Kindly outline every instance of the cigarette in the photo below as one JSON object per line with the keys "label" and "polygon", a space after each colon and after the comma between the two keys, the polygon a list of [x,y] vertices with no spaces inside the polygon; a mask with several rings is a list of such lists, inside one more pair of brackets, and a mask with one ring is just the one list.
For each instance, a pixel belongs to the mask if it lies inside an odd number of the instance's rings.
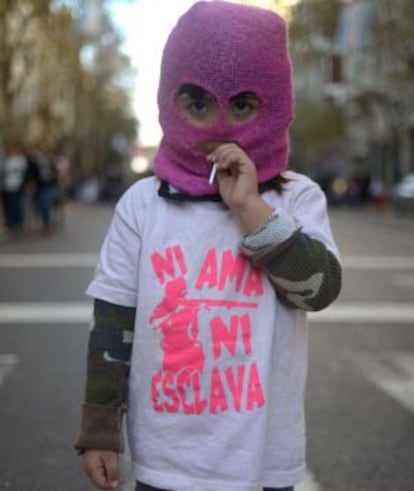
{"label": "cigarette", "polygon": [[216,174],[216,169],[217,171],[216,164],[213,164],[209,178],[209,184],[212,185],[214,181]]}

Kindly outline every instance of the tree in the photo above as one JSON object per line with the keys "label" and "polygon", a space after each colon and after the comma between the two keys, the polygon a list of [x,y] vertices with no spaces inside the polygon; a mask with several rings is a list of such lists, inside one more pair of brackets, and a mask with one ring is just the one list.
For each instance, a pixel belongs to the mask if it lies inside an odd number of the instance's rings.
{"label": "tree", "polygon": [[[99,31],[92,36],[82,31],[79,15],[80,1],[58,0],[0,0],[0,139],[18,139],[23,143],[41,142],[52,149],[63,145],[75,164],[75,174],[81,175],[101,169],[110,154],[113,161],[115,154],[108,144],[116,134],[130,141],[136,137],[137,121],[130,109],[130,86],[125,82],[131,78],[130,60],[121,52],[121,39],[104,10]],[[89,62],[85,56],[88,51],[93,54]]]}
{"label": "tree", "polygon": [[27,79],[27,75],[33,67],[34,63],[35,43],[33,43],[33,33],[39,30],[42,23],[49,12],[49,2],[45,0],[22,0],[18,2],[11,0],[0,0],[0,134],[8,134],[16,132],[14,117],[14,106]]}
{"label": "tree", "polygon": [[84,63],[83,72],[76,86],[75,114],[76,126],[73,136],[73,151],[79,173],[84,174],[103,170],[110,161],[119,160],[120,153],[114,152],[110,143],[117,135],[132,141],[136,136],[137,122],[131,111],[130,88],[125,80],[131,78],[132,71],[129,60],[120,50],[122,40],[110,21],[109,17],[103,14],[99,31],[93,34],[88,33],[83,48],[89,51],[88,60]]}
{"label": "tree", "polygon": [[[293,11],[291,30],[292,50],[296,65],[300,67],[300,76],[313,72],[318,64],[321,71],[326,70],[332,61],[338,61],[343,70],[343,75],[333,79],[320,80],[322,88],[327,82],[332,81],[333,95],[343,113],[347,137],[352,144],[348,145],[351,159],[383,179],[389,189],[400,173],[408,172],[414,159],[408,134],[410,117],[413,111],[414,89],[414,47],[411,41],[414,36],[414,2],[410,0],[328,0],[302,0]],[[343,21],[351,23],[347,41],[340,46],[335,46],[335,33],[338,27],[339,13],[344,11]],[[357,22],[364,35],[351,37],[353,22]],[[346,31],[349,24],[342,24]]]}
{"label": "tree", "polygon": [[295,168],[307,172],[313,172],[313,165],[319,165],[323,155],[338,149],[338,143],[344,136],[344,118],[342,112],[325,98],[323,88],[327,81],[328,66],[333,44],[341,2],[337,0],[303,0],[293,6],[290,13],[290,49],[294,66],[296,86],[296,113],[291,132],[293,149],[292,158],[292,164]]}
{"label": "tree", "polygon": [[291,165],[297,170],[308,172],[312,172],[312,165],[319,165],[326,154],[336,151],[342,150],[338,144],[343,138],[345,130],[344,118],[340,110],[328,101],[316,101],[302,96],[297,99],[296,104],[296,113],[294,122],[291,131],[292,146],[293,148]]}
{"label": "tree", "polygon": [[290,33],[290,42],[292,54],[296,63],[304,64],[306,65],[315,63],[321,56],[324,57],[331,46],[336,32],[339,13],[342,4],[342,0],[302,0],[293,6],[291,10]]}
{"label": "tree", "polygon": [[373,43],[378,53],[377,57],[380,67],[378,78],[379,85],[382,89],[381,95],[395,132],[399,134],[413,110],[414,58],[414,46],[412,42],[414,35],[414,2],[410,0],[377,0],[376,7],[376,13],[373,32]]}

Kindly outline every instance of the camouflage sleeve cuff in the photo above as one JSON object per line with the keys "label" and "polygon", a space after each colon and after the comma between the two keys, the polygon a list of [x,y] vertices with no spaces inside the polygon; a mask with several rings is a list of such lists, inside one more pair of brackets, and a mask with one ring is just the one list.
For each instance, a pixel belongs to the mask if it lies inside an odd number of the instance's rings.
{"label": "camouflage sleeve cuff", "polygon": [[91,404],[86,404],[82,406],[82,415],[81,434],[74,447],[79,456],[87,449],[104,450],[111,450],[118,453],[123,452],[124,448],[124,444],[122,434],[122,421],[125,410],[125,406],[117,407],[113,407]]}
{"label": "camouflage sleeve cuff", "polygon": [[327,307],[338,295],[341,288],[341,268],[337,259],[326,247],[323,243],[304,234],[291,217],[282,210],[276,209],[268,219],[256,230],[244,238],[240,246],[240,251],[251,260],[253,264],[263,269],[267,274],[281,301],[289,307],[307,311],[316,311]]}
{"label": "camouflage sleeve cuff", "polygon": [[291,244],[298,233],[300,231],[292,218],[281,209],[275,209],[267,220],[253,232],[245,236],[240,245],[240,249],[241,253],[247,256],[255,263],[260,263],[262,258],[272,252],[272,256],[281,253]]}

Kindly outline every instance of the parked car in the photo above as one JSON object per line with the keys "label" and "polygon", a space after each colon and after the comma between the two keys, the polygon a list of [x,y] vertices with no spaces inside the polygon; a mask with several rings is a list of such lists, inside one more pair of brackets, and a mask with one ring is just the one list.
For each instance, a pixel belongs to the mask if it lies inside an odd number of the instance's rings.
{"label": "parked car", "polygon": [[392,201],[396,210],[401,211],[410,211],[414,212],[414,174],[408,174],[393,188]]}

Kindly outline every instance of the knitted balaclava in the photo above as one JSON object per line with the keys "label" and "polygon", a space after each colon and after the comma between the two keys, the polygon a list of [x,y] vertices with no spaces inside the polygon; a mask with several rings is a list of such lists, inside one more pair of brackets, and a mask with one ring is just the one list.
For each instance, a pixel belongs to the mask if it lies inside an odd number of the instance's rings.
{"label": "knitted balaclava", "polygon": [[[289,146],[288,128],[293,114],[291,67],[287,46],[287,30],[285,21],[272,11],[254,7],[218,1],[196,3],[180,19],[168,38],[163,54],[158,94],[159,116],[163,137],[153,163],[154,173],[178,190],[195,197],[218,193],[217,183],[209,184],[208,179],[211,169],[211,163],[207,162],[205,153],[200,150],[200,144],[211,142],[235,142],[250,156],[257,168],[259,183],[267,182],[282,172],[287,166]],[[219,117],[206,127],[193,126],[177,109],[176,98],[181,84],[191,84],[200,86],[214,96],[219,106]],[[253,92],[260,100],[259,114],[253,119],[243,123],[227,122],[226,116],[231,98],[243,92]]]}

